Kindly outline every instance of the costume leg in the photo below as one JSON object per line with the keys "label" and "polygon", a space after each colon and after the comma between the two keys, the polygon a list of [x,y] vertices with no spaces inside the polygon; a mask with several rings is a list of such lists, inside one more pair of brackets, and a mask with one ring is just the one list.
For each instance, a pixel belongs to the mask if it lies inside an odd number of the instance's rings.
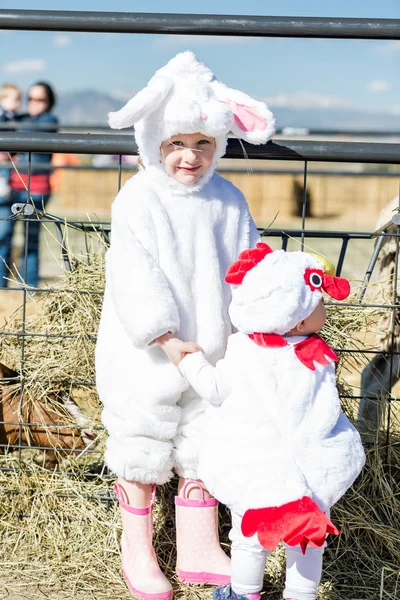
{"label": "costume leg", "polygon": [[152,523],[152,511],[155,495],[155,485],[151,494],[151,486],[136,486],[123,481],[114,484],[115,491],[120,504],[123,529],[121,540],[122,566],[123,576],[132,595],[140,600],[170,600],[172,596],[172,586],[160,570],[152,543],[153,528]]}
{"label": "costume leg", "polygon": [[317,589],[320,582],[322,571],[322,565],[324,548],[313,548],[308,546],[304,556],[300,547],[290,547],[286,546],[286,585],[284,590],[283,597],[288,600],[315,600],[317,596]]}
{"label": "costume leg", "polygon": [[243,536],[241,529],[242,514],[232,513],[232,528],[229,536],[232,542],[231,551],[231,583],[232,591],[241,595],[257,594],[262,590],[266,561],[268,553],[260,544],[256,534],[250,538]]}
{"label": "costume leg", "polygon": [[152,359],[157,352],[164,353],[160,348],[149,351],[140,351],[129,348],[125,354],[122,347],[120,357],[109,363],[98,360],[96,377],[99,394],[104,406],[102,421],[107,429],[108,435],[105,457],[106,463],[113,472],[127,481],[132,481],[144,484],[163,484],[171,479],[173,464],[173,440],[176,434],[181,412],[178,402],[182,394],[181,383],[182,377],[175,374],[176,368],[161,356],[157,365]]}
{"label": "costume leg", "polygon": [[198,455],[201,444],[203,440],[204,432],[203,428],[204,414],[208,404],[198,396],[191,387],[183,392],[178,404],[181,410],[181,413],[176,435],[173,441],[174,447],[173,455],[174,459],[174,470],[181,478],[195,480],[199,479],[198,474]]}

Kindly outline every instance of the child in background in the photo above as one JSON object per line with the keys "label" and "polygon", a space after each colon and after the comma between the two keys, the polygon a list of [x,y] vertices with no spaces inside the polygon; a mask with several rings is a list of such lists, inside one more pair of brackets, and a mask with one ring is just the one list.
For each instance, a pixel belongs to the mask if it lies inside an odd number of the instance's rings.
{"label": "child in background", "polygon": [[21,102],[21,91],[16,85],[7,83],[1,86],[0,91],[0,122],[13,121],[17,116],[20,108]]}
{"label": "child in background", "polygon": [[197,453],[203,439],[201,424],[206,402],[192,390],[168,359],[164,352],[176,357],[197,347],[185,341],[197,338],[212,365],[223,356],[227,339],[232,330],[228,312],[231,294],[223,279],[226,269],[240,251],[257,243],[259,236],[243,195],[235,186],[215,173],[217,162],[225,153],[229,131],[252,143],[265,143],[274,133],[274,120],[266,105],[220,83],[210,70],[189,51],[178,55],[156,73],[147,86],[116,113],[110,113],[109,122],[114,129],[135,125],[135,136],[140,155],[142,169],[123,186],[112,207],[111,243],[106,262],[106,288],[96,351],[96,379],[100,398],[104,405],[102,420],[108,431],[106,462],[119,479],[114,488],[120,503],[123,527],[121,542],[123,575],[133,596],[147,600],[166,600],[172,597],[172,586],[160,570],[152,544],[152,510],[156,485],[170,481],[174,470],[180,477],[176,503],[177,525],[177,573],[180,580],[189,583],[227,583],[230,579],[229,559],[219,546],[217,526],[217,501],[209,496],[197,480]]}
{"label": "child in background", "polygon": [[[17,86],[13,84],[6,83],[1,86],[0,91],[0,124],[6,123],[9,121],[13,121],[17,118],[21,103],[21,92]],[[10,164],[8,153],[0,152],[0,205],[7,201],[9,190],[9,186],[10,170],[7,168],[1,168],[2,163]]]}
{"label": "child in background", "polygon": [[282,541],[286,546],[286,585],[283,597],[292,600],[315,600],[321,576],[323,550],[327,533],[339,533],[329,519],[329,510],[352,484],[362,468],[365,458],[359,435],[341,410],[335,379],[335,352],[315,333],[325,324],[326,314],[321,290],[338,300],[346,299],[351,289],[347,280],[327,274],[321,262],[304,252],[273,251],[266,244],[258,243],[256,248],[242,252],[227,271],[226,281],[232,285],[232,301],[229,311],[232,323],[239,331],[229,337],[225,358],[212,367],[201,351],[186,355],[181,361],[171,358],[195,391],[211,405],[203,418],[205,434],[199,456],[198,474],[213,495],[231,508],[232,516],[231,585],[214,590],[215,600],[259,600],[267,555]]}

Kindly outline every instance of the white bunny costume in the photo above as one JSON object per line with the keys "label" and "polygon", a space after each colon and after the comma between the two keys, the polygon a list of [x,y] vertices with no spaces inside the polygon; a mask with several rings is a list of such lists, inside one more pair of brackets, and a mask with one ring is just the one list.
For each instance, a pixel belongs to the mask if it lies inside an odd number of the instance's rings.
{"label": "white bunny costume", "polygon": [[284,598],[315,599],[322,566],[322,548],[327,533],[338,533],[327,516],[330,509],[352,484],[362,468],[365,458],[359,434],[341,411],[336,385],[334,363],[335,353],[319,336],[303,337],[283,336],[316,310],[322,296],[322,289],[337,300],[345,299],[350,290],[347,280],[327,275],[319,261],[303,252],[272,251],[266,244],[258,243],[256,248],[241,253],[238,260],[228,270],[226,280],[233,285],[230,312],[232,323],[239,331],[229,337],[225,358],[212,367],[201,352],[188,355],[180,362],[179,369],[196,391],[212,405],[206,414],[206,433],[199,457],[199,475],[212,494],[233,510],[232,549],[232,589],[239,594],[254,593],[261,591],[266,555],[282,540],[288,545],[287,560],[290,570]]}
{"label": "white bunny costume", "polygon": [[[229,131],[254,144],[265,143],[274,133],[274,119],[265,105],[236,90],[225,87],[190,51],[179,54],[155,74],[149,84],[116,113],[109,114],[110,127],[119,128],[135,125],[135,136],[145,169],[124,184],[112,207],[111,247],[107,254],[105,295],[96,351],[97,388],[104,407],[102,419],[108,431],[106,462],[115,473],[127,480],[162,484],[170,479],[173,467],[183,477],[197,478],[197,453],[199,418],[206,404],[189,386],[153,340],[168,331],[187,341],[196,340],[203,348],[212,365],[223,356],[231,327],[228,311],[231,296],[229,287],[224,282],[225,271],[240,251],[255,244],[259,237],[245,200],[239,190],[214,172],[217,161],[225,152]],[[199,132],[216,139],[216,150],[212,165],[198,181],[191,185],[181,184],[166,173],[160,159],[160,144],[174,135]]]}

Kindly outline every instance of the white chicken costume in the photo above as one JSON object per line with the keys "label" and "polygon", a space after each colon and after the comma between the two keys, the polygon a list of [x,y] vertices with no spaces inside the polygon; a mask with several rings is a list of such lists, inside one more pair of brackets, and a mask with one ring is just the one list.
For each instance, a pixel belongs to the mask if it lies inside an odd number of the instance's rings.
{"label": "white chicken costume", "polygon": [[[325,274],[321,262],[304,252],[272,251],[267,244],[258,243],[256,248],[242,252],[237,261],[227,270],[226,281],[232,284],[231,321],[238,331],[229,337],[225,358],[212,367],[201,352],[187,355],[179,365],[180,371],[198,393],[212,405],[205,415],[206,432],[199,458],[199,474],[212,494],[231,508],[233,515],[233,541],[239,536],[245,545],[247,537],[268,551],[273,550],[282,540],[290,547],[301,547],[303,553],[310,543],[309,553],[323,545],[327,533],[338,533],[327,517],[330,508],[350,487],[364,465],[364,453],[358,433],[341,410],[335,379],[335,352],[316,334],[309,337],[284,336],[315,311],[322,297],[322,289],[338,301],[346,298],[350,290],[347,280]],[[289,590],[285,598],[315,597],[313,589],[310,596]],[[243,593],[260,591],[256,588],[235,591]],[[234,580],[232,553],[232,585]]]}
{"label": "white chicken costume", "polygon": [[[226,269],[240,251],[257,243],[259,236],[242,193],[234,186],[214,172],[218,160],[225,152],[229,131],[254,144],[266,143],[274,133],[274,120],[266,105],[224,85],[190,51],[178,55],[156,73],[147,85],[119,111],[108,116],[111,127],[120,128],[135,125],[135,135],[144,169],[125,183],[113,204],[111,242],[106,261],[106,289],[96,351],[97,388],[104,407],[102,420],[109,434],[105,459],[112,471],[127,480],[162,484],[170,479],[173,469],[186,478],[197,478],[197,447],[200,442],[197,419],[207,406],[182,377],[153,340],[168,331],[186,341],[197,339],[212,365],[223,356],[231,327],[228,310],[232,292],[224,280]],[[174,135],[199,133],[216,138],[216,149],[212,164],[202,177],[190,186],[180,183],[166,173],[161,162],[160,145]]]}

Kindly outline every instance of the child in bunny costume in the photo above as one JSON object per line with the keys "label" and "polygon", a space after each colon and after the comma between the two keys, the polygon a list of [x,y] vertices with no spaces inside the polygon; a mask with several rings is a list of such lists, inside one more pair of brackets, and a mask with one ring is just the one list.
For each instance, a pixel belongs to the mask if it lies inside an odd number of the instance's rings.
{"label": "child in bunny costume", "polygon": [[145,600],[166,600],[172,597],[172,587],[160,570],[152,545],[151,511],[154,500],[155,485],[169,481],[174,470],[180,477],[176,506],[177,516],[177,571],[179,578],[187,583],[222,583],[230,581],[230,560],[220,547],[216,525],[217,501],[209,496],[198,481],[197,455],[201,437],[201,418],[207,404],[180,375],[165,355],[178,356],[197,348],[189,340],[198,340],[211,364],[222,358],[231,329],[228,311],[231,293],[224,280],[225,271],[240,251],[257,243],[259,236],[244,197],[238,189],[215,173],[216,162],[224,155],[229,131],[254,144],[266,143],[274,131],[274,120],[266,105],[224,85],[190,51],[178,55],[156,73],[147,85],[119,111],[108,116],[112,128],[134,127],[143,169],[123,186],[112,206],[111,246],[106,257],[106,288],[96,351],[97,388],[104,407],[102,418],[108,432],[106,463],[120,477],[115,489],[120,503],[123,525],[121,544],[124,577],[132,594]]}
{"label": "child in bunny costume", "polygon": [[229,337],[225,357],[213,367],[201,352],[188,353],[178,365],[181,373],[197,392],[212,405],[205,413],[206,436],[199,456],[199,475],[215,497],[229,506],[232,512],[231,585],[214,590],[215,600],[244,599],[259,600],[267,555],[282,541],[286,544],[287,572],[284,599],[315,600],[322,569],[322,554],[327,533],[339,533],[329,519],[330,508],[349,488],[361,470],[365,459],[359,435],[341,410],[336,386],[334,362],[337,354],[315,333],[324,325],[326,315],[321,290],[338,300],[344,300],[351,290],[348,281],[328,274],[317,259],[303,252],[272,251],[268,244],[258,243],[256,248],[244,251],[227,271],[226,281],[232,285],[231,321],[238,331]]}

